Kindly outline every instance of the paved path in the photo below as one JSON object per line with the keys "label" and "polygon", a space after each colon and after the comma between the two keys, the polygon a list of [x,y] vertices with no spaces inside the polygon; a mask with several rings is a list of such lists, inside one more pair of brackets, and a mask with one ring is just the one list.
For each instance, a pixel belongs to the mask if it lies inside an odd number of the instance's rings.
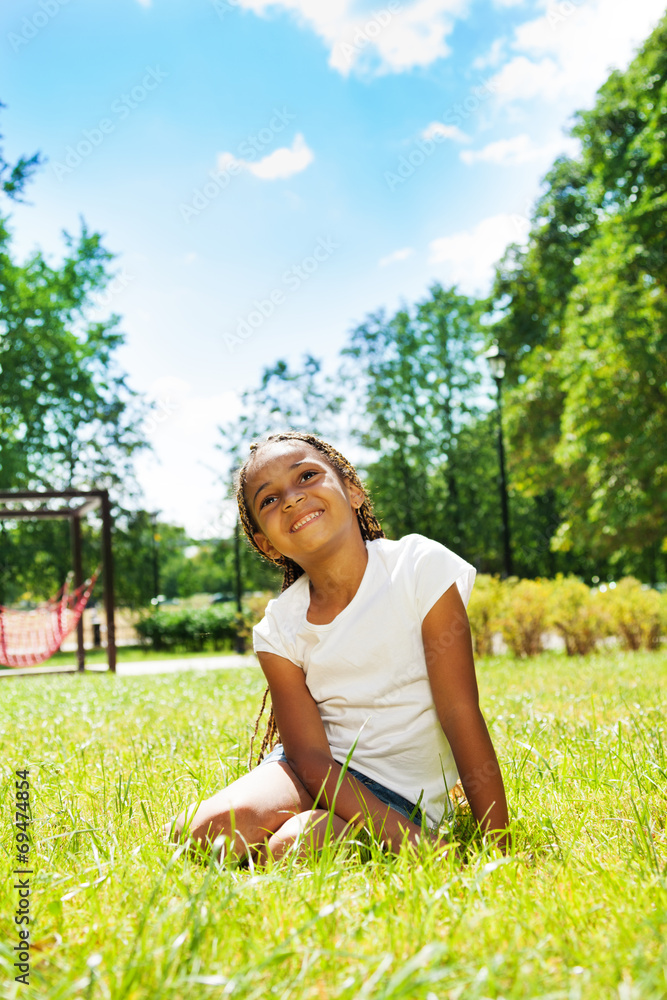
{"label": "paved path", "polygon": [[[234,654],[208,657],[188,657],[159,660],[141,660],[125,662],[117,662],[117,676],[135,676],[149,674],[175,673],[181,671],[203,671],[255,667],[259,666],[254,654],[241,655]],[[72,673],[77,673],[76,663],[69,665],[61,665],[57,667],[41,666],[0,671],[0,677]],[[107,672],[107,664],[94,663],[86,667],[86,672]]]}
{"label": "paved path", "polygon": [[165,673],[184,671],[210,670],[255,667],[259,668],[258,662],[254,654],[246,655],[232,654],[224,656],[201,657],[176,659],[121,662],[117,662],[117,674],[121,676],[133,676],[142,674]]}

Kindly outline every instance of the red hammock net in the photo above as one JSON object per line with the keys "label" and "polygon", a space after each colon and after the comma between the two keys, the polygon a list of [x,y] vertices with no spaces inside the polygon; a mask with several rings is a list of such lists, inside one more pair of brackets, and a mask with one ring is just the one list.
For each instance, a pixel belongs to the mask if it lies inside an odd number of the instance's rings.
{"label": "red hammock net", "polygon": [[97,569],[92,577],[72,592],[69,588],[69,579],[54,598],[33,610],[18,610],[0,606],[0,664],[11,667],[33,666],[45,661],[58,649],[65,638],[77,625],[91,594],[99,573]]}

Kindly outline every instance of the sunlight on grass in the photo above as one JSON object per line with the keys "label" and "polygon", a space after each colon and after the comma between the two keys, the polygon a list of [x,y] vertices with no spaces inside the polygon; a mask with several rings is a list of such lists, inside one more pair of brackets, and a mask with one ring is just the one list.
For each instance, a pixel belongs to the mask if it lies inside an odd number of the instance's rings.
{"label": "sunlight on grass", "polygon": [[667,763],[665,751],[667,660],[663,654],[616,654],[573,659],[549,653],[525,662],[501,657],[480,661],[479,674],[483,705],[504,772],[516,838],[515,857],[505,860],[470,835],[471,823],[462,816],[454,831],[462,846],[444,858],[425,845],[421,858],[385,856],[369,839],[307,861],[290,856],[264,870],[198,862],[161,842],[159,828],[188,802],[208,796],[245,771],[249,732],[263,684],[257,669],[127,678],[90,674],[19,680],[0,688],[3,778],[2,852],[8,874],[14,867],[11,803],[16,769],[29,766],[34,820],[30,987],[13,982],[16,894],[9,876],[3,880],[1,965],[4,973],[3,997],[195,1000],[212,997],[357,998],[613,998],[628,1000],[667,997]]}

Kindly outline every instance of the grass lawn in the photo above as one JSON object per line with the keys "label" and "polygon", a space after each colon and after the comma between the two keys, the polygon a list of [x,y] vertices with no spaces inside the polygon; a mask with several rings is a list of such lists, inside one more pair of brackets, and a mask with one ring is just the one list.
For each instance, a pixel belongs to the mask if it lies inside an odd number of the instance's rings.
{"label": "grass lawn", "polygon": [[[181,649],[176,651],[172,650],[155,651],[151,646],[118,646],[117,651],[117,662],[144,662],[168,660],[198,659],[231,655],[234,651],[228,648],[217,650],[206,650],[195,652],[188,652]],[[46,667],[76,667],[76,651],[59,651],[54,654],[42,665]],[[98,648],[86,650],[85,657],[86,667],[97,664],[107,664],[107,654],[106,649]],[[0,671],[11,673],[12,669],[0,666]]]}
{"label": "grass lawn", "polygon": [[[145,662],[162,660],[203,658],[218,657],[232,654],[233,650],[228,648],[216,650],[209,649],[197,652],[187,652],[182,649],[157,651],[148,646],[118,646],[117,651],[117,662]],[[56,654],[48,661],[48,665],[76,665],[76,653],[70,652],[61,652]],[[86,665],[96,663],[107,664],[107,654],[105,649],[95,649],[86,652]]]}
{"label": "grass lawn", "polygon": [[[615,652],[576,660],[552,653],[522,662],[499,656],[478,663],[482,701],[504,773],[517,844],[516,855],[505,861],[477,841],[460,856],[389,857],[373,847],[350,847],[313,861],[288,859],[263,872],[201,863],[161,844],[161,825],[191,800],[207,796],[244,771],[249,731],[263,686],[259,669],[127,678],[96,674],[20,679],[0,686],[3,785],[0,845],[6,874],[1,891],[0,996],[84,1000],[204,1000],[210,998],[341,998],[346,1000],[528,998],[663,1000],[667,997],[667,655]],[[13,813],[15,771],[29,767],[34,839],[30,852],[31,985],[14,982],[18,938]]]}

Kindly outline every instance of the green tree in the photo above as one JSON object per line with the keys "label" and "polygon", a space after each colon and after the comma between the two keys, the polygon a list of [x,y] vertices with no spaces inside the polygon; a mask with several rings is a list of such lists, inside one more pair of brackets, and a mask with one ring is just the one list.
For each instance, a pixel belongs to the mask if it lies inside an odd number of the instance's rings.
{"label": "green tree", "polygon": [[561,419],[562,432],[555,456],[563,475],[568,498],[567,515],[558,532],[558,545],[568,549],[583,544],[593,548],[624,574],[640,568],[643,578],[655,580],[660,572],[659,552],[667,535],[664,522],[667,509],[667,456],[664,445],[667,438],[667,308],[664,288],[636,260],[632,233],[619,221],[606,223],[601,234],[579,266],[580,282],[571,295],[561,351],[558,356],[558,372],[566,388]]}
{"label": "green tree", "polygon": [[288,362],[282,359],[264,369],[258,385],[243,391],[241,395],[242,412],[238,419],[220,428],[222,439],[219,446],[231,469],[236,468],[245,461],[251,443],[269,434],[289,430],[308,432],[325,437],[336,438],[337,420],[344,399],[333,378],[322,371],[322,362],[306,353],[301,368],[291,369]]}
{"label": "green tree", "polygon": [[498,270],[491,306],[493,334],[510,355],[507,407],[511,480],[518,493],[538,499],[551,495],[556,522],[551,543],[565,573],[598,570],[598,575],[636,573],[651,581],[665,576],[665,529],[667,464],[661,443],[667,436],[667,346],[664,302],[667,289],[667,250],[665,212],[667,200],[667,20],[665,16],[626,71],[613,73],[600,90],[594,108],[578,113],[573,131],[583,145],[579,159],[558,161],[545,180],[546,190],[535,209],[528,247],[523,252],[511,247]]}
{"label": "green tree", "polygon": [[375,496],[379,514],[388,533],[397,537],[413,531],[436,537],[459,551],[466,551],[469,514],[462,501],[463,484],[457,445],[461,432],[479,411],[481,376],[477,355],[485,340],[479,323],[480,309],[475,300],[435,284],[428,297],[411,311],[405,307],[388,319],[383,311],[370,316],[354,330],[343,354],[346,360],[341,376],[362,400],[363,414],[357,425],[358,438],[375,456],[367,465],[368,482]]}
{"label": "green tree", "polygon": [[577,283],[569,298],[558,372],[565,390],[562,417],[562,436],[555,454],[570,489],[569,516],[560,529],[559,543],[571,547],[581,538],[623,572],[639,570],[644,578],[654,580],[665,572],[660,553],[667,541],[667,457],[663,444],[667,437],[667,15],[625,72],[614,72],[600,90],[594,109],[580,114],[573,133],[582,140],[582,160],[589,179],[589,189],[600,219],[596,239],[577,262]]}
{"label": "green tree", "polygon": [[114,256],[103,248],[99,234],[89,232],[84,223],[78,239],[64,233],[66,252],[61,267],[51,267],[37,250],[21,265],[11,258],[9,235],[4,217],[0,217],[0,369],[3,387],[0,402],[0,473],[3,483],[14,488],[112,486],[126,490],[132,477],[132,457],[145,443],[141,434],[141,408],[136,394],[128,387],[126,376],[117,369],[114,355],[125,339],[116,328],[120,318],[115,314],[104,320],[92,319],[94,293],[104,288],[111,277],[106,265]]}
{"label": "green tree", "polygon": [[[99,319],[94,297],[113,277],[108,266],[114,256],[103,247],[100,235],[89,231],[82,220],[79,237],[64,234],[65,251],[61,265],[52,267],[37,249],[21,264],[12,255],[9,209],[12,202],[23,201],[27,183],[42,161],[39,153],[10,165],[0,151],[0,482],[4,489],[77,488],[108,487],[120,498],[137,493],[131,462],[138,449],[146,446],[141,430],[144,407],[116,364],[115,355],[124,338],[117,328],[120,316]],[[67,565],[67,524],[38,524],[26,520],[10,527],[5,523],[0,530],[0,600],[24,591],[44,596],[61,586]]]}
{"label": "green tree", "polygon": [[509,247],[497,269],[490,305],[494,319],[493,336],[509,355],[505,386],[513,391],[506,398],[506,414],[511,446],[509,452],[512,485],[518,493],[536,497],[556,488],[562,478],[552,459],[560,438],[560,419],[564,395],[561,380],[553,361],[562,344],[562,332],[569,293],[577,282],[575,262],[590,244],[596,230],[597,216],[587,193],[587,174],[582,163],[561,157],[544,179],[545,191],[535,205],[528,248]]}
{"label": "green tree", "polygon": [[[0,603],[12,604],[22,600],[40,601],[53,597],[63,584],[72,567],[70,528],[67,520],[27,520],[19,522],[0,522]],[[99,546],[89,559],[88,530],[84,529],[85,571],[92,571],[99,561]]]}

